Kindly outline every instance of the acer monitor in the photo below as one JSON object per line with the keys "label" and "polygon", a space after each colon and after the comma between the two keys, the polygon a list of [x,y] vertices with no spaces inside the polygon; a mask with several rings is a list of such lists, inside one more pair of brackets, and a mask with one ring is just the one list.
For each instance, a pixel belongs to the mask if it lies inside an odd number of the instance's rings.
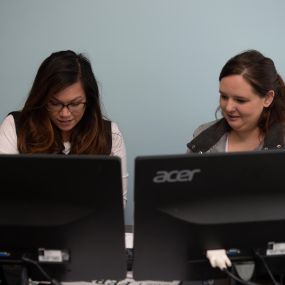
{"label": "acer monitor", "polygon": [[[135,280],[163,280],[167,281],[176,280],[204,280],[224,278],[226,274],[218,269],[211,267],[205,255],[207,250],[216,249],[225,249],[236,255],[231,257],[232,263],[250,260],[255,260],[255,254],[260,253],[272,268],[273,272],[280,272],[285,261],[282,255],[278,255],[278,248],[285,253],[285,193],[284,189],[285,165],[285,151],[274,151],[233,153],[216,153],[146,156],[137,157],[135,161],[134,232],[134,256],[133,273]],[[255,274],[266,274],[262,266],[258,266],[257,260]]]}
{"label": "acer monitor", "polygon": [[37,266],[38,265],[53,279],[60,281],[88,281],[100,279],[111,279],[120,280],[126,277],[126,260],[124,234],[124,223],[121,172],[121,163],[118,157],[87,155],[34,155],[0,155],[1,206],[0,211],[0,252],[1,278],[9,279],[9,275],[15,274],[15,268],[18,267],[20,273],[33,280],[48,281],[41,273]]}

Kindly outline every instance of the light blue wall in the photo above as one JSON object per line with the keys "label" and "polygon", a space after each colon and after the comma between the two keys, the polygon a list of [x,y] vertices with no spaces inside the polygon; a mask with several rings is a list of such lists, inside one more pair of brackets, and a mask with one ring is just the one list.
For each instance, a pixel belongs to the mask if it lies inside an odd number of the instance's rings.
{"label": "light blue wall", "polygon": [[254,48],[273,58],[281,75],[285,77],[285,41],[284,37],[285,17],[285,0],[279,0],[147,0],[0,0],[0,116],[1,120],[10,111],[22,107],[39,65],[51,52],[64,49],[72,49],[78,52],[84,52],[90,59],[101,88],[102,97],[106,111],[110,118],[118,123],[126,142],[130,177],[129,184],[129,201],[126,213],[126,223],[132,224],[134,159],[137,155],[184,153],[193,131],[199,124],[213,119],[218,100],[218,77],[220,69],[228,58],[245,49]]}

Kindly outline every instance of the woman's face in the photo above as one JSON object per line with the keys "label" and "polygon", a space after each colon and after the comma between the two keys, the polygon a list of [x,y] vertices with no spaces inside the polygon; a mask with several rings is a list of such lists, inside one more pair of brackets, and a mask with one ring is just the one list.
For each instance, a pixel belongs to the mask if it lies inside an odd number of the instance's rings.
{"label": "woman's face", "polygon": [[81,82],[77,82],[69,86],[63,90],[53,95],[48,102],[47,107],[51,121],[61,130],[64,140],[69,140],[70,131],[76,126],[83,116],[85,111],[86,100],[86,96],[83,88]]}
{"label": "woman's face", "polygon": [[258,126],[258,122],[264,107],[268,107],[271,103],[273,99],[274,95],[274,91],[269,91],[265,97],[261,97],[256,94],[249,83],[240,75],[233,75],[222,78],[220,82],[220,107],[225,118],[232,129],[238,132],[249,131],[254,129]]}

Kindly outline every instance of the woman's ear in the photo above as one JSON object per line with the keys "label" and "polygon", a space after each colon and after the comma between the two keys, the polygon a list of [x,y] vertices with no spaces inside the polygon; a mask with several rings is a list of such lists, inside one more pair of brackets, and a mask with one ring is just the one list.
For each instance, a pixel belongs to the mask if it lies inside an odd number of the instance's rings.
{"label": "woman's ear", "polygon": [[264,102],[264,107],[266,107],[266,108],[270,106],[274,98],[275,94],[276,93],[272,90],[269,90],[266,95],[264,99],[265,99]]}

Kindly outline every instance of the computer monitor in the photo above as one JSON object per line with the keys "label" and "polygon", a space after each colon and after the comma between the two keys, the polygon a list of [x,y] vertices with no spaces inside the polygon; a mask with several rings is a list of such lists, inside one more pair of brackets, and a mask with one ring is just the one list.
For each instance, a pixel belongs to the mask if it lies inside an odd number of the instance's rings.
{"label": "computer monitor", "polygon": [[[191,154],[147,156],[136,157],[135,164],[134,265],[133,267],[135,280],[205,280],[226,277],[225,273],[211,266],[205,255],[206,251],[212,249],[226,249],[236,255],[231,258],[233,262],[255,258],[253,252],[259,252],[262,256],[266,256],[265,251],[273,247],[267,261],[273,266],[273,272],[280,270],[280,254],[285,253],[285,156],[285,151],[265,151],[259,152]],[[260,265],[260,275],[264,271]]]}
{"label": "computer monitor", "polygon": [[120,159],[116,157],[97,155],[56,155],[50,154],[44,155],[0,155],[0,204],[0,264],[8,276],[15,265],[25,268],[29,278],[42,281],[46,280],[37,267],[29,262],[23,261],[23,257],[29,260],[36,261],[52,279],[60,281],[88,281],[100,279],[111,279],[120,280],[126,277],[126,259],[124,233],[124,220],[122,190],[121,167]]}

